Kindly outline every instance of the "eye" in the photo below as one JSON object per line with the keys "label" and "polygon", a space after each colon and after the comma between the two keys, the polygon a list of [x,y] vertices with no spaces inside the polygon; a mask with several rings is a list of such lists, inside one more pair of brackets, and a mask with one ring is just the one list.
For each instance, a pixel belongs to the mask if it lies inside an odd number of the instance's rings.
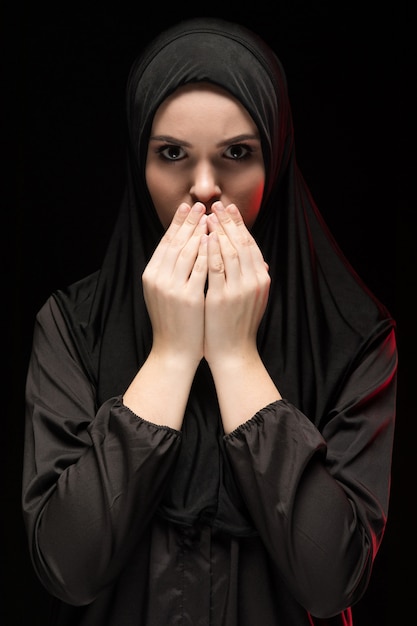
{"label": "eye", "polygon": [[224,153],[227,158],[234,160],[241,160],[249,157],[252,153],[252,148],[245,144],[236,144],[228,147]]}
{"label": "eye", "polygon": [[181,160],[186,157],[186,152],[181,147],[176,145],[171,144],[169,145],[164,145],[159,147],[157,151],[161,158],[165,159],[169,161],[176,161]]}

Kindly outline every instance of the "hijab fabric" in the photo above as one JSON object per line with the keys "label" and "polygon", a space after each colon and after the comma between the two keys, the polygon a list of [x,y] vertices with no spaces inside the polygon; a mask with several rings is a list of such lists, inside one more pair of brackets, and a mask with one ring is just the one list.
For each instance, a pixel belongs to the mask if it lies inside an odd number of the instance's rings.
{"label": "hijab fabric", "polygon": [[[315,205],[296,163],[292,122],[285,73],[275,53],[255,34],[237,24],[210,18],[197,18],[182,22],[164,32],[149,45],[132,66],[127,85],[127,118],[129,139],[125,194],[99,275],[71,287],[60,295],[60,305],[68,321],[88,374],[97,389],[97,408],[109,398],[123,394],[149,353],[152,343],[152,331],[142,292],[141,275],[164,232],[146,187],[145,166],[148,143],[153,117],[160,103],[181,85],[202,81],[213,83],[229,91],[250,113],[260,132],[266,175],[264,198],[252,232],[269,265],[272,282],[268,305],[258,333],[258,343],[261,357],[282,395],[301,410],[321,430],[325,424],[343,382],[368,341],[388,323],[389,313],[367,290],[339,250]],[[203,360],[198,368],[190,395],[183,424],[181,449],[175,471],[160,507],[160,515],[178,524],[206,523],[237,535],[247,535],[255,531],[237,490],[223,448],[223,430],[214,386],[208,366]],[[333,210],[340,210],[335,197]]]}

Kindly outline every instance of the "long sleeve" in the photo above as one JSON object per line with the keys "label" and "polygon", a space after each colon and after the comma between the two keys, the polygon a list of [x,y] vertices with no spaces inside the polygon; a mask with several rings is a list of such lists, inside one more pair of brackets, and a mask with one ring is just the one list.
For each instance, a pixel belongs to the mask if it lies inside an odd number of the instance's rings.
{"label": "long sleeve", "polygon": [[155,511],[164,492],[164,487],[176,458],[181,436],[177,431],[149,423],[136,416],[122,404],[120,397],[110,398],[96,412],[94,389],[86,377],[62,317],[54,301],[50,299],[37,316],[27,382],[27,406],[23,482],[23,508],[33,562],[39,578],[51,593],[71,604],[85,604],[91,602],[100,590],[116,577]]}
{"label": "long sleeve", "polygon": [[317,617],[330,617],[356,602],[366,589],[375,556],[384,532],[388,508],[394,424],[397,356],[393,330],[372,343],[349,378],[320,430],[302,413],[285,399],[270,405],[225,438],[227,451],[239,486],[263,542],[278,571],[299,603]]}

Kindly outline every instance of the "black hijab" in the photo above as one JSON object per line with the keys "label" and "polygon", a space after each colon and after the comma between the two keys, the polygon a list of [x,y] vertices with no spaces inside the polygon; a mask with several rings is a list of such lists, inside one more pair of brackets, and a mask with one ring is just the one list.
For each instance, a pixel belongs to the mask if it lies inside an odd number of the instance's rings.
{"label": "black hijab", "polygon": [[[152,332],[142,293],[140,275],[164,232],[146,187],[144,174],[148,140],[154,114],[160,103],[181,84],[202,81],[214,83],[231,92],[250,113],[260,131],[266,172],[266,184],[261,209],[252,231],[269,265],[272,282],[269,303],[257,336],[261,357],[282,395],[301,410],[321,431],[344,381],[364,345],[389,322],[389,314],[364,286],[341,253],[318,212],[296,164],[291,115],[284,72],[276,56],[259,37],[242,26],[217,19],[195,18],[168,29],[152,42],[132,66],[127,87],[127,111],[129,142],[126,191],[101,269],[98,274],[61,292],[59,300],[73,333],[87,371],[97,390],[97,407],[109,398],[123,393],[151,350]],[[223,434],[215,390],[207,364],[203,360],[195,377],[184,419],[181,449],[176,468],[160,508],[160,514],[176,523],[189,524],[199,521],[217,526],[236,534],[251,534],[252,526],[234,483],[223,448]]]}

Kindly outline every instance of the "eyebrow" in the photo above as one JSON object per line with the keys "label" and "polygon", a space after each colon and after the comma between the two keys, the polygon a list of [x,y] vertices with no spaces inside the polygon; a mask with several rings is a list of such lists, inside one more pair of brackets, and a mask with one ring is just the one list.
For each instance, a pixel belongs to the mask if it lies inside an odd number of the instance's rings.
{"label": "eyebrow", "polygon": [[[244,141],[253,140],[260,141],[260,137],[256,134],[243,134],[236,136],[232,137],[218,143],[217,146],[220,147],[233,144],[240,143]],[[161,141],[175,145],[189,147],[193,146],[191,143],[182,140],[169,135],[157,135],[149,137],[149,141]]]}

